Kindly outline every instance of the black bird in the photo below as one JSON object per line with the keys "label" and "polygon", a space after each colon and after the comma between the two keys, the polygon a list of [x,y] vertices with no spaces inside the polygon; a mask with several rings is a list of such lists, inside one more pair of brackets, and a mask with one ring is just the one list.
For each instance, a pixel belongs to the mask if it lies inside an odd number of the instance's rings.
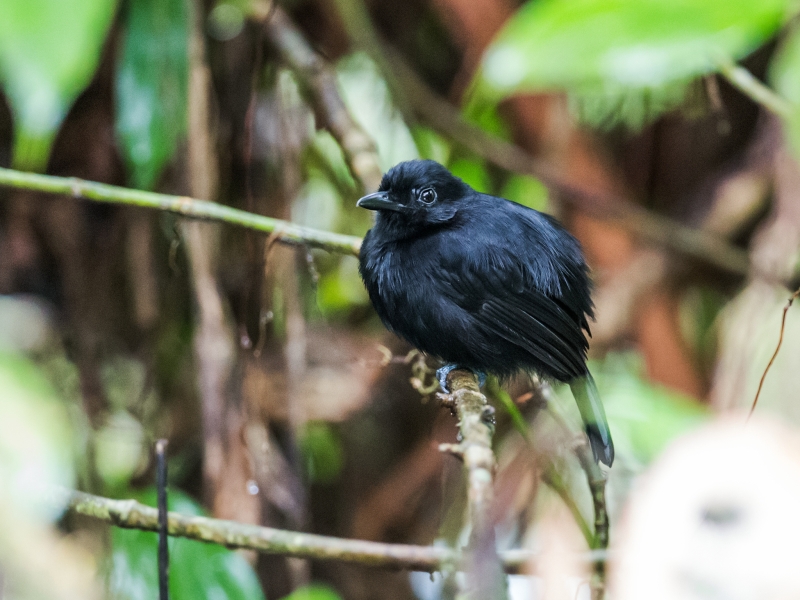
{"label": "black bird", "polygon": [[384,175],[378,192],[359,199],[357,206],[377,211],[375,225],[365,236],[360,253],[360,272],[375,310],[388,328],[424,352],[460,367],[507,377],[521,370],[570,384],[596,459],[610,466],[615,454],[605,413],[586,363],[588,318],[593,318],[590,278],[579,242],[552,217],[502,198],[479,193],[433,160],[414,160],[398,164]]}

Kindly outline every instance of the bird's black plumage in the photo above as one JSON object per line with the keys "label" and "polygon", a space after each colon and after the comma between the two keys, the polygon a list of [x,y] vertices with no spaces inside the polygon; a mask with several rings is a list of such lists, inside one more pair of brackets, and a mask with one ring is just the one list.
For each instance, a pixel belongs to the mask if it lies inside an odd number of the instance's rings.
{"label": "bird's black plumage", "polygon": [[457,365],[506,377],[524,369],[572,385],[596,457],[609,465],[613,460],[613,447],[602,406],[586,365],[588,319],[593,317],[590,279],[579,243],[554,218],[504,199],[478,193],[437,162],[416,160],[398,164],[384,175],[379,191],[358,201],[359,206],[377,211],[375,225],[366,235],[360,252],[360,271],[371,300],[384,325],[423,351]]}

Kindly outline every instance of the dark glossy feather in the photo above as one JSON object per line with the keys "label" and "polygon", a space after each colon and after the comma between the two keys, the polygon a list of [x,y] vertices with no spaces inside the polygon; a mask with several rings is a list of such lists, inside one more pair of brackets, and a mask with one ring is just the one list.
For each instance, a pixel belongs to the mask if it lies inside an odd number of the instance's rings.
{"label": "dark glossy feather", "polygon": [[[578,242],[553,218],[501,198],[478,193],[432,161],[413,161],[400,164],[385,175],[378,201],[365,198],[360,203],[378,210],[375,227],[369,231],[362,245],[360,271],[376,311],[387,327],[426,353],[462,366],[507,377],[523,369],[561,382],[580,383],[580,393],[575,393],[595,454],[609,465],[613,459],[613,448],[601,405],[586,367],[588,319],[593,317],[588,271]],[[434,196],[423,194],[423,190],[434,190]]]}

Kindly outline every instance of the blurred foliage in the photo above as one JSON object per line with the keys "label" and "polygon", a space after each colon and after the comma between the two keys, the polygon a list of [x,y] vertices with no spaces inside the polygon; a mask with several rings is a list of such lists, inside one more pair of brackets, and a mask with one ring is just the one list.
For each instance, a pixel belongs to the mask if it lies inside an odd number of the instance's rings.
{"label": "blurred foliage", "polygon": [[[719,336],[718,342],[721,350],[717,358],[717,367],[721,372],[717,401],[722,409],[750,410],[760,382],[777,346],[780,335],[783,310],[790,294],[784,287],[758,282],[747,287],[735,298],[727,304],[720,317]],[[764,381],[758,403],[757,414],[770,414],[800,427],[800,404],[796,400],[793,391],[800,387],[800,371],[797,367],[797,358],[800,353],[800,309],[797,300],[787,312],[783,339],[780,350]]]}
{"label": "blurred foliage", "polygon": [[15,121],[14,167],[26,170],[42,171],[46,166],[53,140],[68,109],[77,96],[88,84],[98,64],[103,44],[116,7],[115,0],[3,0],[0,4],[0,80],[7,95]]}
{"label": "blurred foliage", "polygon": [[[161,291],[159,323],[147,332],[126,321],[80,345],[81,328],[70,322],[57,332],[50,322],[73,310],[66,295],[64,251],[53,260],[54,316],[37,303],[0,297],[0,510],[0,545],[2,568],[17,549],[8,532],[18,511],[49,527],[57,512],[40,506],[41,484],[79,485],[126,498],[149,468],[150,439],[163,428],[184,437],[177,457],[182,483],[200,486],[197,466],[202,452],[197,412],[187,267],[163,246],[175,239],[176,216],[163,217],[152,247],[159,269],[169,270],[169,287]],[[546,92],[565,93],[575,114],[593,127],[640,126],[677,106],[687,118],[708,101],[705,81],[719,58],[744,59],[793,19],[791,0],[532,0],[523,4],[486,51],[461,116],[482,130],[510,142],[515,139],[501,103],[513,95]],[[363,235],[371,225],[372,213],[354,208],[360,191],[340,148],[299,92],[295,76],[260,48],[255,59],[242,50],[263,42],[246,21],[253,8],[248,0],[217,1],[204,22],[213,77],[224,200],[250,210],[289,213],[293,221],[320,229]],[[0,0],[0,80],[13,117],[15,166],[44,171],[54,137],[70,107],[95,73],[117,6],[112,0]],[[182,174],[164,178],[169,163],[180,164],[187,123],[190,35],[195,4],[187,0],[132,0],[122,3],[113,48],[115,128],[129,183],[137,188],[180,187]],[[343,98],[353,117],[375,141],[383,169],[412,158],[436,159],[478,190],[546,211],[549,191],[534,177],[506,172],[400,111],[383,74],[366,54],[357,51],[332,60]],[[706,281],[680,285],[680,334],[706,377],[726,351],[740,359],[731,363],[738,406],[748,403],[775,347],[786,290],[775,286],[733,300]],[[648,382],[641,356],[629,351],[591,364],[613,429],[619,460],[611,476],[641,471],[673,440],[709,418],[710,412],[694,399]],[[255,574],[241,555],[213,545],[171,539],[171,585],[174,598],[264,598]],[[316,326],[333,324],[357,338],[369,304],[354,258],[312,251],[313,265],[300,276],[310,341]],[[311,421],[297,432],[300,455],[298,468],[308,484],[353,486],[353,472],[363,467],[375,481],[387,466],[348,452],[346,423]],[[285,337],[287,295],[279,285],[262,293],[241,283],[267,277],[255,244],[248,245],[246,257],[225,258],[236,267],[220,275],[219,285],[242,332],[252,327],[248,294],[272,301],[261,313],[275,317],[265,330],[264,358],[282,358],[268,345]],[[112,598],[156,598],[156,535],[112,528],[107,584]],[[800,423],[800,411],[790,392],[798,387],[798,308],[788,314],[785,344],[765,385],[760,407]],[[800,153],[800,32],[790,24],[769,65],[769,81],[793,108],[784,125],[796,153]],[[452,76],[460,64],[447,65],[447,53],[436,52],[446,31],[433,12],[426,12],[408,38],[419,45],[410,52],[425,63],[414,68]],[[396,421],[389,405],[402,390],[384,394],[370,430],[376,457],[395,451],[389,438],[406,436],[410,421]],[[452,541],[462,535],[465,495],[462,482],[447,496],[438,524]],[[88,270],[76,278],[94,294],[113,286],[128,314],[130,301],[113,264],[96,283]],[[86,218],[85,229],[113,238],[124,226],[102,209]],[[326,586],[311,584],[285,597],[290,600],[336,600],[341,596]],[[97,423],[90,427],[82,393],[95,382],[104,405]],[[186,514],[201,514],[198,505],[182,492],[171,491],[171,508]],[[509,409],[521,432],[525,430],[522,414],[504,390],[489,388]],[[564,388],[558,405],[579,430],[577,409]],[[272,393],[284,383],[273,368],[257,364]],[[576,464],[563,479],[580,494],[586,483]],[[263,175],[276,165],[291,184],[281,190]],[[231,97],[252,94],[256,103],[237,112]],[[565,446],[559,468],[575,459]],[[88,240],[72,230],[75,247]],[[415,513],[436,513],[420,503]],[[141,497],[154,505],[153,490]],[[160,272],[152,276],[160,284],[167,278]],[[285,6],[307,9],[300,1]],[[98,353],[80,355],[89,346]]]}
{"label": "blurred foliage", "polygon": [[679,320],[682,336],[693,353],[704,366],[712,367],[716,355],[718,330],[717,323],[718,318],[728,299],[723,294],[709,286],[696,286],[688,288],[682,296],[679,307]]}
{"label": "blurred foliage", "polygon": [[344,461],[342,445],[338,435],[330,424],[318,421],[305,424],[300,439],[300,449],[304,459],[306,474],[309,480],[314,483],[325,484],[333,483],[339,477]]}
{"label": "blurred foliage", "polygon": [[710,417],[710,412],[692,398],[665,387],[647,381],[640,355],[632,353],[622,354],[610,354],[600,363],[590,362],[590,369],[594,375],[606,410],[618,455],[628,460],[632,460],[644,465],[652,461],[671,440],[701,424]]}
{"label": "blurred foliage", "polygon": [[663,113],[679,106],[685,101],[691,83],[687,80],[675,83],[667,84],[658,88],[605,90],[600,92],[574,93],[569,96],[569,107],[580,121],[600,129],[610,129],[620,124],[634,130],[640,129]]}
{"label": "blurred foliage", "polygon": [[[255,573],[245,559],[236,552],[217,545],[179,538],[169,538],[170,566],[170,596],[176,600],[262,600],[264,596]],[[109,597],[118,600],[151,600],[158,597],[157,533],[113,528],[111,532],[111,555],[108,583]],[[169,510],[187,515],[203,515],[202,511],[198,504],[181,492],[171,490],[169,494]],[[139,501],[150,506],[156,506],[156,489],[148,489],[137,496]]]}
{"label": "blurred foliage", "polygon": [[333,270],[329,270],[321,279],[317,291],[317,299],[322,312],[327,317],[332,317],[337,314],[344,315],[349,310],[356,306],[366,306],[369,302],[369,298],[363,287],[358,269],[358,262],[355,258],[343,257],[337,263]]}
{"label": "blurred foliage", "polygon": [[[601,361],[589,361],[589,368],[595,379],[602,399],[613,435],[617,463],[638,471],[651,462],[673,439],[691,430],[710,418],[711,412],[694,399],[669,388],[655,384],[647,380],[641,355],[633,352],[621,353],[610,353]],[[556,389],[559,400],[556,410],[566,416],[575,431],[581,430],[579,412],[566,385],[558,385]]]}
{"label": "blurred foliage", "polygon": [[770,80],[779,94],[793,105],[792,113],[784,121],[788,139],[796,156],[800,156],[800,79],[797,74],[800,70],[800,29],[796,25],[784,39],[771,65],[770,72]]}
{"label": "blurred foliage", "polygon": [[12,501],[15,511],[30,516],[55,515],[53,506],[44,502],[43,491],[49,485],[72,486],[75,478],[72,429],[67,412],[44,372],[33,362],[17,354],[0,353],[0,444],[0,488],[5,502]]}
{"label": "blurred foliage", "polygon": [[175,153],[179,140],[186,133],[189,66],[189,33],[191,29],[191,14],[188,0],[132,0],[128,6],[127,25],[117,72],[116,87],[117,113],[116,125],[122,151],[128,166],[133,186],[143,189],[152,189],[163,169]]}
{"label": "blurred foliage", "polygon": [[460,178],[466,183],[475,189],[480,192],[487,193],[491,191],[492,187],[492,183],[484,161],[480,159],[470,158],[458,158],[447,165],[453,174]]}
{"label": "blurred foliage", "polygon": [[331,588],[327,586],[316,584],[311,585],[299,588],[283,599],[284,600],[341,600],[341,596]]}
{"label": "blurred foliage", "polygon": [[513,174],[508,177],[499,193],[500,196],[508,199],[533,209],[541,211],[546,211],[548,206],[548,190],[538,179],[525,175]]}
{"label": "blurred foliage", "polygon": [[208,32],[215,39],[219,41],[227,41],[233,39],[242,32],[245,24],[245,14],[249,7],[249,3],[243,0],[237,3],[224,1],[218,2],[211,11],[208,17]]}
{"label": "blurred foliage", "polygon": [[418,151],[407,125],[393,103],[388,86],[377,67],[365,54],[355,53],[344,58],[337,63],[336,68],[338,79],[345,103],[353,117],[373,139],[377,146],[381,166],[385,171],[399,162],[419,157]]}
{"label": "blurred foliage", "polygon": [[472,110],[512,94],[563,89],[582,99],[583,109],[593,122],[602,122],[613,113],[633,124],[641,124],[646,116],[652,117],[678,103],[690,78],[715,71],[716,61],[721,57],[743,58],[772,36],[783,23],[791,3],[786,0],[751,2],[747,0],[682,0],[541,0],[526,3],[504,27],[487,50],[472,89]]}

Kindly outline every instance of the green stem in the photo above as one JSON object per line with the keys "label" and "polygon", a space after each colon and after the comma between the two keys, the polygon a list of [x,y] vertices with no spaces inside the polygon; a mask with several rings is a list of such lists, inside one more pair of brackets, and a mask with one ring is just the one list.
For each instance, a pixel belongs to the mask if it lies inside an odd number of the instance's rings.
{"label": "green stem", "polygon": [[794,106],[756,78],[751,72],[728,59],[719,59],[717,63],[719,71],[732,86],[736,88],[755,102],[780,117],[787,119],[792,117],[796,111]]}

